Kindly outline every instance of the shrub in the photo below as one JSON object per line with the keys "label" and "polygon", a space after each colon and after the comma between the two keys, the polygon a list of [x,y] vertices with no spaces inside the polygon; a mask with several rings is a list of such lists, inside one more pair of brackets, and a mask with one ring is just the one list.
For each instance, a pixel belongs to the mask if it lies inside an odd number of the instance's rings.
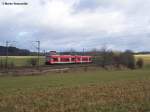
{"label": "shrub", "polygon": [[[95,56],[94,61],[94,63],[102,67],[105,67],[109,65],[114,65],[114,53],[111,51],[109,51],[104,48],[105,49],[102,49],[99,53],[99,55]],[[97,52],[97,54],[98,54],[98,53]]]}
{"label": "shrub", "polygon": [[144,64],[144,62],[142,58],[138,58],[137,63],[136,61],[136,65],[138,68],[142,68]]}
{"label": "shrub", "polygon": [[132,52],[131,51],[127,51],[123,53],[121,53],[120,58],[121,63],[120,61],[120,63],[125,66],[131,69],[134,69],[135,67],[135,59]]}
{"label": "shrub", "polygon": [[13,61],[10,63],[9,64],[8,66],[11,68],[14,68],[15,67],[15,63]]}
{"label": "shrub", "polygon": [[111,51],[107,51],[104,49],[103,49],[98,56],[95,56],[94,63],[103,67],[109,66],[113,66],[119,68],[120,65],[124,66],[128,68],[133,69],[135,68],[135,59],[132,52],[131,51],[127,51],[122,53],[115,54],[115,53]]}
{"label": "shrub", "polygon": [[34,66],[36,66],[38,63],[38,59],[36,58],[32,58],[28,60],[29,65]]}
{"label": "shrub", "polygon": [[4,68],[4,64],[2,60],[0,60],[0,69],[3,69]]}

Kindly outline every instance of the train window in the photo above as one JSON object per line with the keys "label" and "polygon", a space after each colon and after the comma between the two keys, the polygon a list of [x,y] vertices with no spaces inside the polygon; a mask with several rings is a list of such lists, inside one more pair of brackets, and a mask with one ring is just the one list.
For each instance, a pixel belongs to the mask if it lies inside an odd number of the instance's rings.
{"label": "train window", "polygon": [[78,58],[76,59],[80,61],[80,58]]}
{"label": "train window", "polygon": [[82,61],[88,61],[88,58],[83,58]]}
{"label": "train window", "polygon": [[53,58],[53,61],[58,61],[58,58]]}
{"label": "train window", "polygon": [[73,61],[75,61],[75,58],[70,59]]}
{"label": "train window", "polygon": [[61,58],[62,63],[63,62],[67,62],[70,61],[69,58]]}

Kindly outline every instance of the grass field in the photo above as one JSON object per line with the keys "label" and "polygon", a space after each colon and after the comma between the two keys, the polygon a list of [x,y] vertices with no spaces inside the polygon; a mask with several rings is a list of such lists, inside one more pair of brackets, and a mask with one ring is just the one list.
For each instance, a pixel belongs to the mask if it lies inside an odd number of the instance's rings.
{"label": "grass field", "polygon": [[47,74],[40,76],[33,76],[11,77],[0,77],[0,112],[146,112],[150,111],[150,102],[149,104],[150,98],[150,69],[142,69],[140,70],[133,70],[115,71],[111,70],[111,71],[102,70],[88,71],[86,72],[82,71],[78,71],[67,73],[63,73]]}
{"label": "grass field", "polygon": [[[37,58],[39,57],[35,56],[8,56],[8,63],[14,63],[15,66],[29,66],[29,63],[30,59]],[[45,61],[45,57],[44,56],[40,56],[40,64],[43,65],[44,65]],[[4,56],[0,56],[0,60],[2,60],[4,62],[6,59],[6,57]]]}

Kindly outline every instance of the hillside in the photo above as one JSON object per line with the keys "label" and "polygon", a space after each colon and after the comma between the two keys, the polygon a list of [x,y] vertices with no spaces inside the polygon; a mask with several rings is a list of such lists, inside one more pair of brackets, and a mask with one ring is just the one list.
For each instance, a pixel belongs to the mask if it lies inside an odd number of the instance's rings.
{"label": "hillside", "polygon": [[[17,56],[21,56],[30,55],[30,51],[25,49],[21,49],[14,47],[8,47],[8,55],[14,56],[13,55]],[[3,46],[0,46],[0,54],[1,56],[6,55],[6,52],[7,48]]]}

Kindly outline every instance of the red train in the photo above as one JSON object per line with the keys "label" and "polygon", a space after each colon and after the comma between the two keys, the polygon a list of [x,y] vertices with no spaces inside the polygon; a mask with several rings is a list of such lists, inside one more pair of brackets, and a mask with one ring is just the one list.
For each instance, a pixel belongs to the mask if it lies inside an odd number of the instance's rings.
{"label": "red train", "polygon": [[69,64],[73,63],[71,64],[76,63],[91,63],[92,61],[92,57],[91,56],[87,56],[75,55],[58,55],[55,53],[51,53],[50,55],[46,56],[46,64],[64,64],[69,63],[67,64],[71,63]]}

